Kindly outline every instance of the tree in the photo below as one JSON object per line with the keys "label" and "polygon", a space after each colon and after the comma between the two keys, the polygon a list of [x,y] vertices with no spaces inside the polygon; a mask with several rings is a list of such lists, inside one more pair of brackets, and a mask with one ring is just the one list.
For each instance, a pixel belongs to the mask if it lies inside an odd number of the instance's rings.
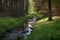
{"label": "tree", "polygon": [[49,19],[47,20],[52,21],[52,15],[51,4],[51,0],[48,0],[48,1],[49,13],[48,12]]}
{"label": "tree", "polygon": [[42,5],[41,5],[43,8],[45,0],[42,0]]}
{"label": "tree", "polygon": [[35,4],[35,8],[36,12],[39,12],[41,9],[42,4],[42,0],[33,0]]}
{"label": "tree", "polygon": [[18,7],[19,5],[17,17],[23,16],[24,14],[24,0],[18,0],[18,5],[19,3]]}
{"label": "tree", "polygon": [[16,18],[24,15],[24,0],[10,0],[9,3],[10,10],[9,8],[11,16]]}
{"label": "tree", "polygon": [[28,14],[29,2],[28,0],[25,0],[25,13]]}
{"label": "tree", "polygon": [[56,14],[58,16],[60,16],[60,0],[55,0],[55,2]]}

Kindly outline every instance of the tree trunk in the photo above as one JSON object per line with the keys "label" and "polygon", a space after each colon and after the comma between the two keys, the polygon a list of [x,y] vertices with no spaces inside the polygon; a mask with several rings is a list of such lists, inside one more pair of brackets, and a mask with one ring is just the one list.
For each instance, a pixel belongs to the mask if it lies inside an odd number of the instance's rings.
{"label": "tree trunk", "polygon": [[55,0],[55,2],[56,14],[58,16],[60,16],[60,0]]}
{"label": "tree trunk", "polygon": [[0,5],[2,2],[2,0],[0,0]]}
{"label": "tree trunk", "polygon": [[28,8],[29,4],[29,1],[27,0],[25,0],[25,14],[28,14],[28,10],[29,6]]}
{"label": "tree trunk", "polygon": [[17,17],[20,17],[24,15],[24,0],[19,0],[19,7]]}
{"label": "tree trunk", "polygon": [[41,4],[42,7],[41,8],[45,7],[44,6],[44,4],[45,0],[42,0],[42,6]]}
{"label": "tree trunk", "polygon": [[2,3],[2,0],[0,0],[0,11],[1,11],[2,4],[1,6]]}
{"label": "tree trunk", "polygon": [[51,0],[48,0],[48,1],[49,13],[48,12],[49,16],[48,14],[49,18],[49,19],[47,20],[52,21],[52,15],[51,4]]}

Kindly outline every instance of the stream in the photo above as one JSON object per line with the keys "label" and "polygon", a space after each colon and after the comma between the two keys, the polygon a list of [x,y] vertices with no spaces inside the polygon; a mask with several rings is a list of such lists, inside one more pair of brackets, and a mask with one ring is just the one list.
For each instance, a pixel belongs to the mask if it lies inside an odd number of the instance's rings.
{"label": "stream", "polygon": [[[26,40],[29,35],[30,35],[32,31],[31,27],[32,29],[32,25],[29,23],[28,24],[28,26],[25,32],[23,34],[23,31],[17,29],[13,30],[12,31],[5,34],[5,36],[0,40]],[[32,22],[32,24],[36,22],[36,18],[35,17],[32,19],[28,19],[28,23],[29,22]]]}

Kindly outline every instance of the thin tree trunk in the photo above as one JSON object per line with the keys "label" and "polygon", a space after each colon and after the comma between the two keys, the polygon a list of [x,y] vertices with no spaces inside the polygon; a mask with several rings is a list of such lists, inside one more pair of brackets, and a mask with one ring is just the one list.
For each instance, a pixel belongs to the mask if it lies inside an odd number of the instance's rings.
{"label": "thin tree trunk", "polygon": [[49,16],[48,14],[49,18],[49,19],[47,20],[52,21],[52,15],[51,4],[51,0],[48,0],[48,1],[49,13],[48,12]]}
{"label": "thin tree trunk", "polygon": [[19,0],[19,7],[17,16],[20,17],[24,15],[24,0]]}
{"label": "thin tree trunk", "polygon": [[2,0],[0,0],[0,4],[2,4]]}
{"label": "thin tree trunk", "polygon": [[28,14],[28,10],[29,2],[28,0],[25,0],[25,13]]}
{"label": "thin tree trunk", "polygon": [[42,6],[41,4],[42,8],[43,8],[45,0],[42,0]]}

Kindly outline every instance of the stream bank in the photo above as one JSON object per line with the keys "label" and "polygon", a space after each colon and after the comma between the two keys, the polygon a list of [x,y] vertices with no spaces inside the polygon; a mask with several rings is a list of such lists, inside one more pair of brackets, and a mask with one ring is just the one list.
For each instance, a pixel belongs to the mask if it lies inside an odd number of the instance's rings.
{"label": "stream bank", "polygon": [[[28,39],[27,38],[31,33],[32,28],[31,30],[32,25],[30,24],[28,26],[27,24],[27,29],[26,30],[28,31],[23,32],[20,27],[11,31],[6,33],[3,37],[3,38],[0,39],[1,40],[21,40],[19,39],[24,40]],[[32,19],[28,19],[28,23],[31,23],[32,23],[32,24],[36,22],[36,18],[35,17]]]}

